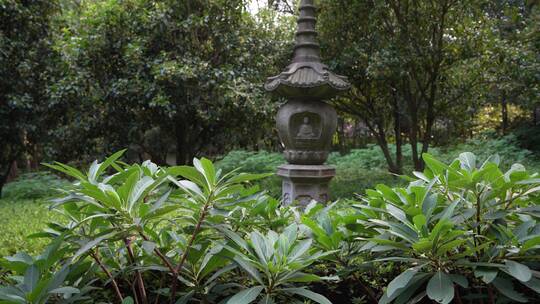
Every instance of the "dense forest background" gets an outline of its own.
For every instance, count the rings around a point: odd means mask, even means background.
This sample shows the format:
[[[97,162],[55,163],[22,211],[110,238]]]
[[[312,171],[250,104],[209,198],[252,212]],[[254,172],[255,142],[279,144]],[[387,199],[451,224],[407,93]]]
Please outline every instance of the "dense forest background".
[[[195,156],[220,157],[233,150],[280,151],[280,144],[274,126],[274,113],[283,101],[263,91],[265,78],[277,74],[288,64],[293,51],[296,1],[198,0],[73,0],[0,0],[0,188],[19,171],[38,169],[40,162],[53,160],[75,163],[86,162],[125,148],[132,161],[151,158],[157,164],[188,163]],[[319,30],[324,60],[333,70],[348,77],[354,86],[348,93],[331,101],[340,112],[339,128],[334,141],[334,149],[344,155],[350,150],[376,144],[384,156],[385,165],[392,173],[402,173],[408,163],[415,169],[422,169],[421,153],[475,138],[513,134],[524,148],[540,151],[540,9],[536,0],[449,0],[427,1],[405,0],[320,0]]]

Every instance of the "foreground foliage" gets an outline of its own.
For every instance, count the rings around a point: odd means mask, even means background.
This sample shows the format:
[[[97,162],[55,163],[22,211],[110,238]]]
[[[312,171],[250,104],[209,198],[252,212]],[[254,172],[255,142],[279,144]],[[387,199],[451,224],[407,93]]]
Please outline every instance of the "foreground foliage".
[[[58,163],[47,165],[75,179],[73,187],[66,189],[63,197],[54,200],[50,208],[64,216],[64,221],[49,224],[47,229],[30,237],[51,239],[50,244],[41,255],[34,258],[23,252],[0,260],[0,303],[89,303],[111,301],[122,303],[301,303],[308,301],[319,303],[417,303],[429,301],[444,303],[480,300],[486,303],[531,302],[540,300],[540,276],[538,260],[540,248],[539,200],[540,178],[526,171],[522,165],[515,164],[507,171],[501,171],[497,155],[481,163],[473,153],[463,153],[448,166],[425,153],[426,169],[409,177],[407,186],[391,188],[382,184],[366,192],[361,201],[342,200],[325,206],[313,202],[303,210],[283,205],[250,184],[268,175],[231,172],[225,174],[206,159],[194,159],[194,166],[160,167],[148,161],[141,164],[128,165],[120,161],[123,152],[118,152],[101,163],[95,161],[86,172]]]
[[[493,157],[480,164],[473,153],[464,153],[449,165],[443,164],[427,154],[423,156],[428,168],[422,172],[415,172],[416,180],[412,180],[408,187],[391,189],[382,185],[367,192],[366,205],[357,205],[367,217],[365,224],[376,232],[364,247],[381,255],[378,261],[396,261],[408,264],[409,268],[389,283],[380,303],[404,303],[410,300],[417,302],[426,297],[439,303],[462,302],[461,296],[482,298],[486,297],[489,303],[495,303],[495,299],[502,297],[518,302],[527,302],[528,297],[517,290],[516,284],[524,286],[540,294],[540,273],[530,269],[538,266],[538,248],[540,244],[540,208],[537,194],[540,182],[536,174],[529,174],[522,165],[516,164],[506,172],[502,172],[498,166],[500,161],[498,157]]]

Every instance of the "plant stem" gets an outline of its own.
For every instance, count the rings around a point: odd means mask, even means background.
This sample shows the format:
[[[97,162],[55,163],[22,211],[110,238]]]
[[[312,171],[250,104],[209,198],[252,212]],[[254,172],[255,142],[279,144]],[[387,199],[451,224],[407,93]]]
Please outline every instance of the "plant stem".
[[[165,255],[161,252],[159,248],[155,247],[153,251],[163,262],[167,268],[171,271],[171,273],[175,274],[177,273],[175,268]],[[142,238],[146,241],[149,241],[149,239],[141,230],[139,233]]]
[[[488,293],[489,300],[490,304],[495,304],[495,298],[493,292],[492,287],[488,285],[487,289]]]
[[[479,293],[480,297],[479,295],[479,302],[480,304],[484,304],[483,296],[484,298],[484,296],[481,288],[479,287],[477,287],[477,289]]]
[[[140,304],[139,301],[139,299],[137,295],[137,290],[135,288],[135,284],[137,283],[133,282],[131,284],[131,288],[134,296],[134,300],[135,304]]]
[[[481,197],[480,199],[481,194],[477,194],[476,205],[476,223],[477,227],[476,228],[476,235],[473,235],[473,239],[475,248],[479,246],[477,239],[481,234]],[[475,251],[475,255],[478,261],[479,258],[478,255],[480,253],[476,252]]]
[[[357,281],[361,287],[371,300],[374,304],[379,302],[375,294],[372,289],[363,284],[363,281],[361,277],[357,275],[357,273],[353,271],[352,274],[353,279]],[[349,264],[338,255],[340,254],[336,254],[336,258],[345,270],[349,268]]]
[[[163,273],[161,278],[160,281],[158,290],[159,290],[163,287],[164,281],[166,277],[166,275],[167,274]],[[158,293],[160,292],[156,293],[156,298],[154,304],[159,304],[160,294]]]
[[[374,304],[379,302],[375,294],[371,288],[367,287],[364,283],[363,285],[362,279],[357,276],[356,273],[353,273],[353,278],[358,282],[360,286],[368,296]]]
[[[136,279],[138,288],[138,292],[141,299],[142,304],[148,304],[148,303],[144,282],[141,273],[137,270],[135,270]],[[134,266],[136,265],[135,258],[131,245],[131,243],[128,239],[124,239],[124,243],[125,243],[130,261]]]
[[[212,193],[210,193],[203,207],[195,228],[187,245],[183,253],[180,261],[178,265],[176,266],[171,290],[170,301],[171,304],[175,304],[176,291],[178,283],[178,279],[177,276],[180,272],[187,258],[188,253],[195,239],[200,231],[202,224],[205,219],[213,197]]]
[[[456,303],[459,304],[463,304],[459,291],[459,287],[457,286],[455,286],[455,295]]]
[[[110,280],[114,290],[121,304],[124,301],[123,297],[117,283],[115,279],[111,273],[102,262],[97,252],[92,252],[94,253],[91,253],[92,258],[94,259],[99,266],[105,273]]]

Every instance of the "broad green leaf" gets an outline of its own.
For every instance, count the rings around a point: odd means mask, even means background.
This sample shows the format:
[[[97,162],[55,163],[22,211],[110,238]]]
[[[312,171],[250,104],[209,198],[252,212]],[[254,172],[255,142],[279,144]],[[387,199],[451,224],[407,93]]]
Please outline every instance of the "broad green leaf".
[[[289,282],[310,283],[308,282],[318,282],[322,280],[322,278],[314,274],[298,273],[293,273],[295,274],[291,276],[286,278],[286,281]]]
[[[540,246],[540,236],[538,236],[533,238],[532,238],[524,242],[521,248],[521,252],[524,252],[534,247]]]
[[[468,288],[469,286],[468,280],[467,279],[464,275],[456,274],[451,274],[449,275],[453,282],[459,285],[464,288]]]
[[[289,254],[288,259],[289,262],[293,262],[304,255],[310,248],[312,244],[312,239],[305,239],[307,240],[303,240],[299,241]]]
[[[428,168],[432,171],[434,175],[438,175],[443,173],[443,172],[448,166],[441,162],[437,160],[431,155],[427,153],[425,153],[421,155]]]
[[[529,281],[532,277],[532,272],[529,267],[520,263],[510,260],[506,260],[505,265],[506,263],[508,273],[512,276],[519,280],[523,282],[525,282]]]
[[[27,265],[31,265],[34,262],[32,257],[26,253],[25,252],[22,252],[18,253],[14,254],[16,255],[5,257],[4,259],[11,262],[18,262],[23,263]]]
[[[380,184],[376,185],[376,190],[378,190],[381,194],[382,192],[383,197],[389,201],[394,203],[397,204],[401,201],[398,195],[389,187],[383,184]]]
[[[461,164],[461,168],[471,172],[476,169],[476,157],[473,153],[469,152],[464,152],[459,155],[458,159],[459,159]]]
[[[202,198],[204,196],[202,191],[197,184],[192,182],[188,180],[180,180],[178,181],[173,178],[169,177],[169,181],[170,180],[181,189],[189,193],[192,193],[198,195]]]
[[[186,304],[191,300],[195,293],[195,291],[193,290],[184,295],[179,299],[174,303],[176,304]]]
[[[393,247],[395,249],[403,249],[407,250],[408,248],[407,246],[402,243],[386,239],[370,238],[369,241],[372,242],[376,243],[380,245],[389,246]],[[414,243],[413,246],[414,248]]]
[[[430,275],[425,273],[417,273],[413,278],[408,285],[403,288],[398,292],[393,295],[395,299],[394,304],[414,304],[426,296],[426,292],[424,291],[418,292],[418,289],[424,285],[427,279],[429,279]],[[387,298],[386,293],[382,296],[389,301],[394,300],[393,298]],[[417,294],[414,298],[410,298]]]
[[[157,246],[156,243],[148,241],[143,241],[142,243],[142,247],[145,252],[150,255],[153,254],[154,250]]]
[[[420,252],[425,252],[429,250],[433,247],[433,243],[430,239],[424,238],[423,238],[418,241],[412,244],[413,249],[414,249]]]
[[[160,209],[167,200],[169,197],[172,191],[173,190],[169,190],[156,201],[152,206],[149,212],[150,213],[152,213],[157,210]]]
[[[125,153],[126,149],[125,149],[115,153],[109,157],[102,163],[100,165],[96,173],[96,178],[100,176],[105,170],[115,162]]]
[[[204,174],[206,181],[207,179],[208,184],[213,186],[216,182],[216,173],[215,168],[211,161],[205,158],[200,159],[200,166],[201,164]],[[193,164],[196,164],[195,160]]]
[[[266,264],[269,257],[266,254],[267,250],[266,245],[266,240],[265,242],[264,237],[259,231],[255,231],[250,234],[253,249],[254,249],[259,259],[262,264]]]
[[[386,293],[389,298],[392,298],[397,291],[405,287],[424,265],[420,265],[406,270],[399,275],[390,282],[387,288]]]
[[[413,221],[413,222],[416,228],[420,230],[427,222],[426,217],[422,214],[421,214],[414,216]]]
[[[42,165],[46,166],[53,169],[61,172],[67,175],[75,178],[80,180],[81,181],[86,181],[87,179],[85,175],[80,171],[75,168],[69,166],[58,162],[53,163],[55,164],[50,164],[42,163]]]
[[[410,227],[412,226],[410,222],[408,220],[405,212],[391,204],[387,204],[386,207],[388,213],[398,220],[402,222],[404,224]]]
[[[34,264],[27,268],[27,269],[24,276],[24,283],[25,287],[29,293],[30,292],[33,291],[36,287],[38,283],[40,274],[40,271],[37,265]]]
[[[194,168],[189,166],[174,166],[176,167],[171,167],[167,169],[168,174],[172,177],[182,176],[183,177],[191,181],[196,183],[201,186],[206,185],[205,180],[203,175],[198,171]]]
[[[242,238],[236,233],[225,228],[217,227],[218,231],[219,230],[226,235],[226,237],[233,241],[234,243],[242,249],[245,250],[249,250],[249,247],[246,241]]]
[[[249,261],[247,261],[240,257],[236,256],[235,258],[234,256],[234,261],[245,271],[254,279],[261,284],[264,284],[261,276],[258,270],[252,265],[251,265]]]
[[[540,280],[533,277],[532,279],[526,282],[522,282],[522,284],[523,284],[529,288],[533,290],[539,294],[540,294]]]
[[[107,234],[106,234],[96,238],[90,241],[85,244],[74,254],[73,259],[74,260],[75,260],[79,257],[87,252],[92,249],[103,241],[114,236],[117,232],[112,232]]]
[[[524,303],[528,302],[526,298],[520,293],[515,290],[513,285],[511,281],[498,277],[492,283],[499,292],[510,299],[515,301],[517,302]]]
[[[54,294],[64,294],[62,295],[71,294],[76,294],[80,293],[80,290],[76,288],[67,286],[69,287],[62,287],[51,290],[49,293]]]
[[[452,281],[448,275],[441,271],[438,271],[429,281],[426,288],[427,296],[431,299],[439,303],[448,304],[453,300],[454,296],[454,286]]]
[[[144,176],[142,179],[138,180],[130,192],[129,198],[128,201],[129,205],[129,210],[131,211],[134,206],[149,189],[152,184],[154,183],[154,179],[148,176]]]
[[[467,242],[467,239],[458,239],[451,241],[440,246],[439,247],[436,252],[438,256],[443,256],[448,252],[452,250],[458,250],[462,244],[463,244]]]
[[[322,295],[303,288],[285,288],[287,289],[283,289],[283,291],[299,295],[309,299],[316,302],[316,303],[323,304],[332,304],[327,298]]]
[[[243,290],[238,293],[232,297],[227,301],[227,304],[248,304],[256,300],[256,299],[259,295],[264,289],[265,288],[261,286],[257,286],[247,289]]]
[[[129,297],[124,298],[122,302],[122,304],[134,304],[134,302],[133,298],[128,296]]]

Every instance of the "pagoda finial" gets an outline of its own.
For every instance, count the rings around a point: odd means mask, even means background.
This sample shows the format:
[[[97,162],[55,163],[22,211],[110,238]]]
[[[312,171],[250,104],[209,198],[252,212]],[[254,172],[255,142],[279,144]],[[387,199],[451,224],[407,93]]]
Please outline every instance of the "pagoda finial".
[[[302,0],[302,1],[299,7],[299,17],[297,23],[296,42],[293,62],[320,62],[320,47],[317,38],[316,24],[317,20],[316,15],[316,7],[313,3],[313,0]]]

